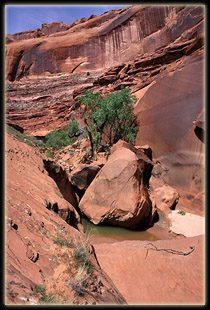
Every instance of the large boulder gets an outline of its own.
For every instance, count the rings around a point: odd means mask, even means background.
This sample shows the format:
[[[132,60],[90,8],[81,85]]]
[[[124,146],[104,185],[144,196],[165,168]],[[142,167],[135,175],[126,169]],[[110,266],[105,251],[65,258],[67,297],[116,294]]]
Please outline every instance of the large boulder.
[[[79,204],[80,210],[95,224],[106,223],[117,226],[125,227],[131,229],[135,229],[140,225],[147,225],[150,223],[154,213],[148,191],[148,180],[151,174],[152,166],[153,168],[152,161],[141,150],[134,147],[123,141],[119,141],[112,149],[111,154],[107,162],[99,172],[86,191]]]

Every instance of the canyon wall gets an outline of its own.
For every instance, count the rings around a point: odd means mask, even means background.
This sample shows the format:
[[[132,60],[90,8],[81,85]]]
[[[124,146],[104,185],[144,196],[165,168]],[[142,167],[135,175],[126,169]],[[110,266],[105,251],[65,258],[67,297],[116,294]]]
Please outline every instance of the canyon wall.
[[[141,91],[137,92],[137,97],[141,96],[140,100],[135,109],[140,125],[136,143],[141,145],[145,143],[149,144],[153,151],[153,156],[158,160],[165,163],[171,172],[165,175],[165,181],[171,184],[196,192],[204,190],[205,143],[203,139],[196,134],[197,128],[195,125],[196,121],[200,114],[204,115],[204,67],[203,56],[197,52],[190,56],[184,57],[181,61],[171,65],[171,69],[160,76],[147,87],[145,87],[143,96]]]
[[[156,50],[177,40],[186,40],[188,30],[194,28],[193,36],[197,35],[202,32],[203,14],[203,10],[202,6],[183,7],[177,6],[132,6],[118,10],[113,10],[105,13],[100,16],[92,16],[88,19],[82,19],[70,25],[64,25],[60,22],[49,24],[43,24],[41,29],[37,29],[33,31],[29,31],[7,36],[6,61],[6,76],[11,81],[30,75],[50,74],[63,72],[70,73],[76,71],[84,71],[99,70],[134,59],[143,55],[148,55]]]
[[[26,131],[36,136],[45,136],[50,130],[67,126],[72,115],[82,124],[77,97],[83,94],[84,88],[105,93],[120,90],[122,85],[130,88],[132,93],[138,98],[134,111],[139,122],[139,130],[136,141],[136,145],[148,144],[153,149],[153,157],[166,165],[170,172],[165,174],[165,181],[172,185],[177,184],[182,188],[186,188],[195,192],[203,191],[205,151],[204,146],[204,94],[205,90],[204,41],[205,36],[204,29],[205,6],[132,6],[122,9],[109,11],[101,15],[79,20],[70,25],[64,25],[60,22],[49,24],[44,24],[39,31],[31,31],[9,36],[10,40],[6,47],[6,75],[12,86],[7,90],[6,99],[6,113],[9,120],[14,121]],[[81,72],[77,76],[73,74]]]

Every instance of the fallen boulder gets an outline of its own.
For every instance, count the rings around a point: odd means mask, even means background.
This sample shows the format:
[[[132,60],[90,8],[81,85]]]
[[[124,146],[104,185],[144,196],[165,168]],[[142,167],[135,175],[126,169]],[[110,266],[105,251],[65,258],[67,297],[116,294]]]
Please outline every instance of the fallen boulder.
[[[116,226],[125,227],[131,229],[135,229],[139,226],[149,225],[151,218],[154,218],[154,212],[148,191],[148,180],[151,174],[152,166],[153,168],[152,162],[142,151],[121,140],[113,146],[109,159],[99,172],[86,191],[79,204],[80,210],[95,224],[107,223]]]

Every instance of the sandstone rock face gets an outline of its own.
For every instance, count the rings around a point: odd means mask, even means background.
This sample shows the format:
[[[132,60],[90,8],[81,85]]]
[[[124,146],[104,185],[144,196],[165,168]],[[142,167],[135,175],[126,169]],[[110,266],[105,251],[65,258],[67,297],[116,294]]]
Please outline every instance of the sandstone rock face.
[[[37,296],[33,296],[32,289],[37,285],[43,284],[44,279],[53,274],[56,264],[53,260],[53,243],[49,236],[51,232],[52,236],[56,230],[56,225],[68,227],[71,231],[80,232],[63,221],[57,214],[46,208],[46,200],[57,204],[58,208],[68,208],[77,213],[75,209],[68,202],[61,198],[56,194],[59,190],[54,182],[46,173],[41,156],[29,146],[7,135],[6,140],[6,163],[7,167],[6,172],[6,224],[5,228],[6,232],[6,270],[7,280],[6,285],[7,303],[29,303],[38,302]],[[20,297],[24,297],[27,302],[21,301]]]
[[[107,93],[120,90],[122,85],[129,87],[138,100],[135,105],[135,113],[140,125],[135,148],[122,141],[113,147],[108,162],[104,155],[98,158],[98,165],[104,166],[87,189],[78,207],[96,224],[105,223],[132,229],[151,224],[156,213],[155,205],[168,214],[178,199],[177,209],[187,211],[185,215],[172,211],[171,216],[171,229],[180,234],[197,237],[153,242],[159,248],[171,248],[185,252],[195,245],[195,250],[188,256],[174,255],[162,251],[146,250],[147,242],[135,241],[96,245],[95,249],[98,261],[107,274],[97,265],[94,249],[89,252],[96,271],[87,286],[92,290],[74,302],[115,304],[120,303],[139,304],[204,304],[204,236],[196,236],[204,233],[204,130],[204,6],[133,6],[120,10],[113,10],[102,15],[79,20],[70,25],[64,25],[60,22],[42,25],[41,29],[21,33],[6,37],[6,109],[7,123],[21,132],[29,132],[38,137],[43,137],[54,128],[66,128],[72,116],[83,126],[78,98],[86,88]],[[83,239],[80,217],[76,209],[78,202],[71,179],[57,163],[50,164],[53,179],[48,175],[40,155],[27,145],[7,136],[6,149],[6,275],[6,303],[11,304],[38,304],[39,298],[34,289],[37,285],[46,285],[47,293],[59,291],[60,297],[67,302],[73,298],[72,292],[66,284],[69,280],[69,261],[64,263],[65,257],[70,257],[70,250],[54,244],[54,237],[61,232],[78,240]],[[76,168],[86,157],[86,152],[72,147],[59,154],[70,170]],[[189,213],[202,216],[193,228],[196,219]],[[151,149],[156,163],[153,169]]]
[[[56,164],[51,160],[48,160],[44,159],[44,162],[45,168],[48,172],[50,177],[52,177],[55,181],[59,188],[64,198],[68,201],[75,207],[77,207],[78,202],[69,177],[66,171],[60,165]]]
[[[132,60],[143,55],[149,54],[155,50],[176,40],[186,40],[191,34],[186,33],[190,29],[194,28],[194,33],[199,34],[201,31],[201,25],[203,21],[203,8],[200,6],[185,7],[171,6],[138,6],[138,5],[119,10],[114,10],[81,22],[74,24],[65,26],[60,23],[53,23],[49,25],[43,25],[41,30],[14,35],[9,37],[6,55],[7,61],[6,74],[9,80],[13,81],[27,75],[40,74],[47,72],[52,73],[82,71],[89,71],[100,68],[104,68]]]
[[[196,72],[202,72],[203,64],[203,7],[147,7],[136,6],[126,9],[108,12],[99,17],[94,17],[87,21],[77,22],[67,30],[39,38],[23,40],[8,44],[8,53],[6,57],[9,79],[14,79],[13,89],[7,89],[7,116],[10,120],[15,121],[26,130],[40,136],[45,134],[56,127],[60,127],[67,123],[70,115],[74,115],[81,122],[78,106],[77,96],[82,94],[84,88],[92,88],[96,91],[101,90],[105,93],[120,90],[122,85],[130,88],[139,99],[136,105],[136,113],[141,126],[141,134],[138,135],[137,144],[149,144],[154,150],[155,157],[166,152],[173,152],[170,145],[163,135],[170,131],[170,135],[178,134],[187,128],[192,127],[192,123],[200,112],[203,101],[202,75]],[[79,69],[83,75],[87,72],[86,64],[84,63],[77,67],[72,75],[66,63],[64,67],[65,74],[60,74],[62,70],[56,64],[57,70],[54,75],[48,71],[41,70],[42,64],[38,65],[39,70],[33,72],[34,63],[42,61],[44,67],[56,61],[59,65],[62,61],[50,54],[45,57],[45,51],[43,45],[50,39],[54,54],[59,47],[59,39],[64,44],[68,38],[72,40],[68,46],[76,39],[75,49],[80,47],[80,53],[85,49],[78,37],[85,39],[90,30],[97,34],[89,45],[91,52],[101,46],[92,42],[100,37],[99,32],[104,27],[111,23],[114,28],[106,35],[102,35],[101,42],[108,36],[112,36],[122,30],[131,35],[136,27],[129,28],[136,18],[140,24],[141,41],[136,40],[138,48],[144,40],[151,40],[145,46],[150,52],[136,52],[132,45],[136,43],[125,36],[121,36],[116,40],[119,44],[118,56],[113,64],[112,56],[116,52],[116,48],[109,49],[107,58],[109,62],[107,66],[112,66],[101,76],[92,73],[88,78],[83,76],[78,80],[74,74]],[[145,127],[144,117],[148,117],[145,107],[152,116],[158,106],[152,104],[153,93],[157,90],[162,89],[157,99],[162,108],[160,117],[167,119],[168,114],[167,128],[162,129],[163,121],[153,124],[157,128],[158,136],[151,141],[150,127]],[[184,123],[179,130],[174,130],[175,122],[173,106],[175,108],[174,100],[185,93],[188,97],[187,104],[192,100],[193,107],[190,121],[185,122],[185,118],[180,117],[180,124]],[[15,65],[16,58],[21,57],[18,52],[21,47],[24,57],[31,51],[25,51],[24,47],[33,44],[41,44],[43,50],[41,54],[37,53],[35,58],[31,57],[31,66],[28,71],[25,64],[21,69],[19,64]],[[96,58],[102,55],[99,59],[104,60],[107,51],[104,47],[94,55],[94,62],[89,70],[97,65]],[[70,55],[67,63],[76,62],[77,57],[75,53],[75,57]],[[11,78],[10,62],[17,69]],[[16,82],[19,78],[25,76],[26,70],[28,79],[22,82]],[[169,14],[164,23],[158,21],[165,18],[165,14]],[[176,112],[178,118],[182,110],[178,108]],[[177,144],[171,139],[172,147],[176,148]],[[171,96],[171,104],[168,104],[169,98],[169,92]],[[193,95],[191,90],[195,86],[196,90]],[[194,83],[191,79],[191,71],[194,77]],[[160,36],[164,42],[160,45]],[[170,108],[170,113],[163,111]],[[194,136],[194,130],[189,136]],[[128,59],[121,61],[121,57]],[[135,11],[133,16],[128,15]],[[152,41],[156,42],[154,47]],[[101,62],[99,68],[103,67]],[[178,136],[183,137],[184,133]],[[129,19],[124,20],[124,16]],[[146,19],[150,23],[145,23]],[[39,74],[44,74],[41,78]],[[182,92],[177,91],[182,88]]]
[[[196,46],[197,37],[181,43],[172,44],[163,48],[149,56],[140,57],[133,61],[119,66],[112,67],[99,78],[97,74],[86,77],[83,76],[77,77],[73,75],[56,75],[51,77],[47,76],[34,79],[31,78],[21,82],[13,82],[7,90],[7,107],[6,111],[8,120],[15,122],[25,130],[32,132],[31,134],[43,136],[56,127],[64,126],[68,123],[69,117],[74,116],[82,124],[81,116],[78,112],[79,103],[76,98],[83,93],[84,89],[92,88],[96,91],[103,91],[104,93],[112,91],[120,90],[122,85],[126,87],[130,87],[133,93],[139,99],[135,106],[135,112],[141,125],[142,132],[137,138],[137,144],[147,144],[149,140],[147,132],[150,128],[146,127],[143,118],[147,116],[145,107],[150,107],[147,112],[152,114],[159,105],[152,105],[152,94],[158,89],[163,89],[159,102],[162,108],[161,118],[175,112],[171,110],[175,106],[173,103],[178,94],[177,89],[171,86],[171,98],[174,97],[171,104],[167,104],[167,108],[170,109],[170,113],[164,113],[166,104],[169,100],[167,91],[166,80],[172,85],[170,81],[178,81],[186,78],[185,86],[182,92],[182,97],[186,91],[189,104],[192,96],[191,89],[195,86],[191,82],[189,74],[185,76],[184,72],[191,72],[184,68],[188,66],[195,76],[199,65],[202,71],[203,61],[203,41],[201,36],[199,40],[200,46]],[[181,120],[185,127],[189,126],[193,127],[192,123],[197,117],[203,107],[202,96],[202,75],[198,75],[197,84],[197,92],[192,98],[193,105],[196,107],[196,111],[191,116],[191,122],[184,122],[183,117]],[[158,147],[161,153],[171,151],[166,145],[167,141],[162,141],[161,134],[156,139],[150,142],[151,147],[158,140]],[[170,117],[168,123],[169,129],[172,131],[174,127],[174,118]],[[191,55],[187,54],[187,50],[192,48],[195,44],[197,49]],[[115,81],[110,82],[109,75],[115,75]],[[154,146],[154,156],[159,156],[159,154]],[[182,110],[177,108],[177,118]],[[162,122],[159,122],[156,126],[158,130]],[[162,130],[164,135],[168,130]],[[192,137],[195,134],[192,128]],[[181,129],[175,133],[178,135]],[[197,100],[193,99],[196,94]],[[181,85],[177,85],[177,87],[184,87]],[[174,130],[171,135],[175,134]]]
[[[48,174],[44,167],[43,160],[39,153],[31,147],[26,144],[15,139],[9,135],[6,136],[6,182],[5,243],[5,303],[8,305],[35,305],[39,304],[41,295],[36,291],[36,287],[45,286],[47,296],[52,293],[56,299],[58,304],[76,302],[82,304],[106,304],[119,304],[126,303],[125,300],[115,287],[110,279],[99,266],[96,260],[92,246],[87,252],[93,268],[93,272],[88,281],[88,291],[83,296],[75,297],[74,292],[67,284],[70,280],[75,280],[75,275],[71,274],[68,264],[73,263],[70,257],[69,248],[61,246],[55,243],[58,238],[69,241],[71,238],[80,243],[84,241],[84,235],[81,228],[80,219],[74,207],[59,195],[59,189],[54,181]],[[70,220],[65,221],[61,211],[68,209],[77,216],[77,221],[76,225],[72,225]],[[68,257],[68,263],[64,258]],[[101,282],[99,286],[98,278]],[[79,270],[77,275],[79,278]]]
[[[165,177],[165,181],[172,186],[179,184],[180,187],[184,187],[189,189],[189,182],[192,191],[201,192],[204,185],[202,182],[204,170],[204,153],[205,148],[204,144],[196,135],[194,131],[193,121],[197,118],[198,114],[203,110],[204,100],[203,96],[204,92],[203,75],[203,58],[198,54],[194,54],[188,59],[183,59],[178,66],[158,77],[153,84],[151,84],[139,101],[135,109],[135,112],[141,125],[137,138],[137,143],[141,144],[148,143],[153,151],[153,156],[160,161],[165,163],[169,171]],[[201,182],[195,181],[195,174]]]
[[[131,89],[132,94],[136,95],[138,99],[135,105],[135,113],[139,122],[139,131],[137,136],[136,145],[148,144],[153,149],[153,157],[161,162],[166,168],[162,182],[158,187],[166,183],[175,188],[180,194],[179,203],[190,208],[193,213],[193,205],[196,201],[196,210],[202,213],[201,199],[189,200],[187,196],[201,194],[204,190],[204,128],[204,23],[204,6],[170,7],[136,7],[108,12],[99,17],[93,17],[88,20],[77,21],[66,30],[45,36],[28,39],[23,36],[21,40],[8,44],[7,65],[8,71],[11,64],[17,69],[13,75],[14,82],[8,82],[8,88],[6,94],[6,109],[7,119],[33,135],[43,137],[52,129],[68,126],[70,117],[76,118],[83,127],[77,97],[83,93],[84,88],[105,93],[120,90],[122,85]],[[43,46],[50,41],[53,48],[57,43],[57,48],[54,53],[59,49],[60,40],[64,45],[67,39],[74,41],[74,35],[77,40],[78,45],[74,45],[75,51],[89,35],[95,34],[110,25],[108,35],[96,36],[102,41],[106,38],[117,37],[118,32],[124,30],[123,34],[118,41],[120,54],[114,63],[112,57],[117,51],[117,43],[115,48],[109,49],[109,66],[115,64],[107,69],[103,67],[104,74],[98,74],[91,72],[90,76],[85,76],[87,69],[84,63],[64,74],[60,74],[59,67],[56,75],[41,70],[43,65],[39,64],[40,71],[44,76],[33,76],[33,57],[31,58],[32,64],[28,71],[27,80],[19,64],[15,65],[16,58],[20,57],[21,47],[26,58],[30,51],[23,47],[41,43],[43,54],[37,53],[37,62],[44,57],[45,52]],[[137,50],[143,43],[144,47],[144,54],[134,49],[134,41],[129,41],[129,34],[133,37],[136,20],[140,21],[140,32],[142,42],[138,41]],[[107,51],[104,47],[94,57],[94,66],[98,64],[95,60],[100,55],[106,55]],[[45,67],[52,59],[49,54],[42,63]],[[96,38],[88,45],[94,51],[100,45],[91,45]],[[74,62],[80,63],[75,52]],[[82,74],[79,78],[75,76],[80,69]],[[165,23],[159,24],[159,20],[165,19]],[[120,62],[123,57],[130,60]],[[53,60],[59,59],[54,56]],[[99,59],[104,60],[105,56]],[[74,72],[69,74],[74,69]],[[22,76],[24,77],[17,81]]]
[[[204,107],[197,117],[195,121],[193,121],[194,127],[194,131],[199,140],[202,140],[200,141],[205,142],[205,118]]]
[[[42,28],[40,30],[40,28],[33,30],[26,31],[13,34],[14,35],[6,35],[6,39],[8,42],[8,43],[16,41],[24,40],[34,38],[38,38],[42,36],[47,36],[53,33],[54,33],[66,30],[68,29],[70,25],[65,25],[61,22],[57,21],[59,22],[55,22],[47,24],[46,23],[42,24]]]
[[[35,136],[44,136],[52,130],[70,125],[69,117],[74,116],[80,122],[81,117],[77,111],[78,107],[78,103],[73,100],[73,92],[78,88],[87,88],[92,86],[95,78],[91,77],[83,77],[60,75],[56,75],[51,77],[47,76],[43,77],[35,77],[21,80],[20,82],[15,82],[9,85],[10,86],[7,90],[6,98],[7,104],[7,112],[8,120],[12,122],[18,122],[18,125],[22,127],[24,131],[29,131]]]
[[[112,279],[116,286],[123,295],[129,305],[205,305],[205,263],[204,265],[205,254],[204,250],[205,244],[203,235],[198,237],[185,238],[170,240],[164,240],[154,241],[152,245],[145,241],[139,241],[135,240],[131,241],[117,242],[110,244],[95,244],[94,246],[100,265],[108,274]],[[157,251],[154,249],[171,249],[177,251],[181,251],[185,253],[189,252],[194,245],[194,252],[188,255],[178,255],[163,251]]]
[[[118,226],[134,229],[139,225],[148,224],[151,218],[152,212],[152,207],[148,192],[146,174],[151,174],[152,163],[142,151],[138,151],[138,155],[134,153],[128,143],[121,141],[119,141],[115,146],[106,164],[102,168],[86,191],[79,204],[81,210],[94,224],[107,223]]]

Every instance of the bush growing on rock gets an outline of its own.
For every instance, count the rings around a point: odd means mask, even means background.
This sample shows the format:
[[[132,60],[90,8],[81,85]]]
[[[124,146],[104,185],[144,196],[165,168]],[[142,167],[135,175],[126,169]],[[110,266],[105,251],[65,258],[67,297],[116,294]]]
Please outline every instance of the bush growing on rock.
[[[60,129],[55,129],[46,136],[47,141],[46,142],[46,146],[49,147],[53,147],[54,149],[58,149],[69,144],[69,140],[68,136],[66,132]]]
[[[82,113],[88,134],[91,144],[92,154],[101,146],[108,148],[118,141],[120,139],[134,144],[138,129],[136,118],[133,112],[133,104],[136,102],[137,98],[130,94],[130,88],[122,88],[120,91],[102,96],[102,92],[93,93],[93,90],[84,90],[84,96],[80,96],[78,99],[80,100]]]
[[[53,130],[53,131],[46,135],[46,145],[47,147],[51,147],[56,150],[69,145],[70,144],[74,143],[76,139],[76,137],[78,137],[80,133],[80,131],[78,123],[76,120],[72,120],[72,121],[69,127],[66,128],[66,130],[58,129]]]

